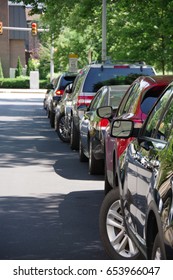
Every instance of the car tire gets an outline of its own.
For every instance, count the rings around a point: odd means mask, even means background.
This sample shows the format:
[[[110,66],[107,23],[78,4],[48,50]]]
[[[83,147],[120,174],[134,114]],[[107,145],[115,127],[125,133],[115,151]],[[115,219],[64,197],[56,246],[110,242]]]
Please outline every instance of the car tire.
[[[120,202],[119,189],[115,188],[108,193],[105,197],[103,201],[100,209],[99,218],[99,229],[101,240],[106,252],[111,259],[123,260],[124,259],[132,260],[140,258],[140,254],[139,251],[133,242],[126,233],[123,221]]]
[[[46,99],[44,97],[43,104],[43,109],[46,110],[47,110],[46,103]]]
[[[71,122],[70,137],[70,146],[72,150],[79,150],[79,132],[78,132],[74,123],[73,117],[72,119],[71,117],[71,121],[70,124]]]
[[[54,124],[55,114],[54,112],[50,111],[50,124],[52,128],[54,128]]]
[[[74,123],[73,117],[71,120],[70,138],[70,146],[72,150],[79,150],[79,132],[78,132]]]
[[[47,108],[46,114],[47,112],[47,117],[50,118],[50,110]]]
[[[164,258],[163,256],[165,255],[163,254],[159,235],[158,233],[155,238],[152,250],[152,254],[151,259],[154,260],[163,260]]]
[[[56,130],[57,133],[61,141],[68,143],[70,142],[70,135],[69,130],[66,126],[65,121],[65,114],[63,113],[59,115],[57,119]]]
[[[92,140],[90,140],[89,147],[89,171],[90,175],[103,175],[104,173],[104,161],[102,160],[96,160],[93,153],[93,149]]]
[[[81,137],[79,140],[79,158],[80,162],[87,162],[88,160],[88,159],[85,155],[83,151],[83,147],[81,141]]]
[[[56,114],[55,113],[54,124],[54,128],[57,133],[57,119],[58,119]]]
[[[104,173],[105,171],[104,180],[104,191],[105,195],[110,191],[112,190],[112,187],[109,183],[107,176],[107,171],[106,162],[105,163],[105,169]],[[104,160],[106,161],[106,159]]]

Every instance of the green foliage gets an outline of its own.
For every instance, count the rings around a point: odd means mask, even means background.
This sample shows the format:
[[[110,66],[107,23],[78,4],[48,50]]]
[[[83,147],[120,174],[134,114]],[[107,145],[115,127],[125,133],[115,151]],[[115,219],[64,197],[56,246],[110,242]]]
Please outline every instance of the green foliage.
[[[26,74],[28,76],[30,76],[30,71],[34,71],[38,69],[38,60],[34,59],[31,59],[31,57],[28,61],[27,69]]]
[[[26,89],[24,88],[28,89],[30,87],[29,78],[23,78],[20,77],[12,79],[10,78],[5,78],[1,79],[0,77],[0,88],[19,88]],[[44,89],[45,88],[46,88],[48,81],[49,80],[40,80],[39,83],[39,87]]]
[[[0,79],[3,78],[4,78],[3,73],[2,65],[1,60],[0,58]]]
[[[48,43],[43,46],[42,44],[40,47],[40,53],[39,70],[39,74],[41,79],[46,79],[50,71],[50,46],[49,41]]]
[[[15,77],[19,77],[22,76],[23,69],[20,58],[19,56],[17,62],[17,67],[15,73]]]
[[[173,54],[172,50],[173,46],[173,19],[172,15],[173,7],[173,0],[152,0],[154,1],[140,0],[131,1],[123,0],[107,0],[107,55],[114,60],[121,59],[142,60],[149,64],[154,65],[158,71],[164,72],[173,70]],[[53,1],[44,0],[40,1],[44,4],[44,14],[42,17],[42,27],[49,27],[50,31],[40,35],[44,47],[54,33],[54,43],[57,50],[55,54],[55,68],[66,70],[68,67],[68,55],[70,51],[79,55],[79,67],[83,67],[88,61],[88,53],[92,52],[92,60],[98,60],[101,58],[102,38],[102,0],[59,0]],[[37,9],[38,0],[23,0],[24,4],[32,4],[35,13]],[[47,70],[43,63],[47,61],[44,57],[41,62],[41,72],[46,75]],[[13,0],[13,2],[20,2],[20,0]]]
[[[12,78],[14,79],[8,78],[0,79],[0,88],[29,88],[29,78],[24,78],[18,77],[16,78]]]

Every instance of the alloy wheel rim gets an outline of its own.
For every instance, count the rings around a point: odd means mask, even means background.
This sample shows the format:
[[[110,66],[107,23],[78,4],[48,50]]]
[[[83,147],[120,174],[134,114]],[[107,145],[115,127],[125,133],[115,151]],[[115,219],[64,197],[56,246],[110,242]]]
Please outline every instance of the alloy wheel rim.
[[[157,260],[161,260],[161,249],[158,247],[155,253],[155,258],[153,259]]]
[[[65,121],[65,117],[62,117],[59,125],[59,128],[60,134],[64,137],[62,138],[69,139],[69,132],[67,128],[66,129]]]
[[[111,244],[114,250],[122,257],[127,258],[131,258],[138,254],[139,251],[133,242],[126,233],[123,221],[122,212],[121,214],[120,200],[118,200],[113,203],[109,209],[107,216],[106,225],[108,237]]]

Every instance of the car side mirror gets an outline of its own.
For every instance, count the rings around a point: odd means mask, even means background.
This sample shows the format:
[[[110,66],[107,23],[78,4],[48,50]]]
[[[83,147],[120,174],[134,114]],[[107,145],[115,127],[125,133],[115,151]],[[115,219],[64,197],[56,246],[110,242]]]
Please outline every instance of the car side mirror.
[[[118,138],[128,138],[133,136],[134,123],[132,121],[128,120],[117,120],[113,121],[111,128],[111,136]]]
[[[96,112],[97,114],[100,118],[104,118],[108,119],[112,117],[113,111],[112,107],[110,106],[105,106],[97,108]]]

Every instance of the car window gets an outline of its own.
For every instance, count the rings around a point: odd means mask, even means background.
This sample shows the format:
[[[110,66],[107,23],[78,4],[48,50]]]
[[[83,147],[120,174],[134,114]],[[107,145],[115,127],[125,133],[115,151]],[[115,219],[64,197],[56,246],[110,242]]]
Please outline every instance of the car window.
[[[61,90],[65,89],[66,86],[74,81],[75,77],[76,76],[65,76],[67,77],[62,76],[59,80],[59,82],[57,84],[56,88]]]
[[[102,89],[98,91],[94,98],[91,102],[89,109],[91,110],[95,110],[98,106],[98,104],[101,99],[102,93]]]
[[[83,91],[86,92],[96,92],[99,88],[103,86],[103,82],[118,78],[122,77],[123,76],[125,77],[133,73],[136,74],[144,74],[143,72],[141,73],[139,68],[137,72],[137,69],[125,68],[112,68],[114,67],[108,68],[100,67],[98,68],[90,68],[88,74],[84,83],[84,86]]]
[[[144,136],[148,136],[153,138],[166,139],[167,139],[171,125],[172,125],[173,102],[172,100],[170,104],[170,98],[173,94],[173,87],[171,87],[167,89],[165,93],[158,102],[154,109],[150,115],[145,126],[144,132]]]
[[[104,88],[104,90],[102,92],[101,99],[100,97],[100,102],[98,104],[99,107],[104,106],[108,106],[108,96],[109,92],[108,88]]]
[[[78,94],[79,91],[84,79],[86,75],[86,70],[82,71],[81,71],[79,75],[78,73],[78,76],[76,80],[75,81],[74,86],[74,90],[71,96],[72,100],[74,96]]]
[[[155,137],[158,136],[156,137],[163,140],[167,140],[170,134],[170,131],[172,127],[173,121],[172,117],[173,115],[173,100],[171,100],[171,101],[168,105],[162,119],[159,124],[157,130]]]
[[[110,92],[109,101],[108,105],[112,106],[112,108],[116,108],[118,107],[120,103],[122,98],[123,98],[124,94],[125,93],[121,90],[117,91],[111,90]]]
[[[117,115],[120,116],[125,113],[132,112],[133,112],[136,105],[137,100],[137,96],[138,96],[140,91],[140,87],[138,83],[137,83],[133,85],[134,86],[130,88],[129,91],[125,96],[122,103],[121,104],[118,111]]]
[[[103,87],[105,88],[101,88],[96,94],[93,100],[91,101],[90,110],[95,110],[99,107],[103,106],[107,106],[108,104],[108,91],[107,87]]]
[[[151,110],[151,109],[154,105],[157,100],[159,95],[160,95],[160,92],[162,92],[165,86],[156,86],[151,88],[145,93],[141,103],[141,110],[144,114],[148,115],[148,114]]]

